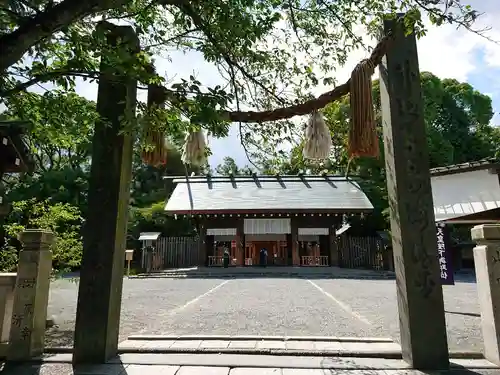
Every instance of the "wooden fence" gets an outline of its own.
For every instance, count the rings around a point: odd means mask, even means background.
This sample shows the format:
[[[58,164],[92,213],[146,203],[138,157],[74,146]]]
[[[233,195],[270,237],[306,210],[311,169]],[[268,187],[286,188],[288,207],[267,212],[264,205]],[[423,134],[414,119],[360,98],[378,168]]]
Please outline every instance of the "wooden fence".
[[[148,271],[157,271],[170,268],[180,268],[193,267],[199,265],[199,242],[198,237],[164,237],[157,240],[155,251],[151,254],[143,254],[142,259],[142,268]],[[381,238],[377,237],[358,237],[342,236],[337,239],[336,244],[339,256],[339,266],[347,268],[359,268],[380,270],[384,268],[383,257],[383,242]],[[326,264],[317,264],[320,265],[328,265]]]
[[[143,254],[142,261],[142,268],[148,271],[157,271],[170,268],[183,268],[197,266],[199,261],[199,249],[198,245],[199,241],[197,237],[160,237],[156,243],[155,251],[151,254]]]
[[[384,268],[383,257],[384,248],[382,239],[378,237],[356,237],[342,236],[337,239],[337,243],[339,256],[339,266],[347,268],[359,268],[380,270]]]

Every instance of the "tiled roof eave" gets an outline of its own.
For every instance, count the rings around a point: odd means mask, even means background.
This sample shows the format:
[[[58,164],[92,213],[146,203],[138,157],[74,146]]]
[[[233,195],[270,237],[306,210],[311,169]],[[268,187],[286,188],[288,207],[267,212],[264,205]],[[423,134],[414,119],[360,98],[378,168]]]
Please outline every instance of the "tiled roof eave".
[[[500,159],[486,159],[477,161],[458,164],[450,165],[442,167],[438,167],[430,169],[430,174],[434,177],[454,174],[461,173],[483,170],[488,169],[494,169],[492,170],[500,169]]]
[[[355,213],[369,213],[373,211],[373,208],[351,208],[311,209],[312,208],[302,209],[285,208],[279,209],[227,209],[187,210],[164,210],[168,214],[182,214],[187,215],[191,214],[196,215],[204,215],[239,214],[243,215],[248,214],[279,214],[284,215],[307,214],[332,214]]]

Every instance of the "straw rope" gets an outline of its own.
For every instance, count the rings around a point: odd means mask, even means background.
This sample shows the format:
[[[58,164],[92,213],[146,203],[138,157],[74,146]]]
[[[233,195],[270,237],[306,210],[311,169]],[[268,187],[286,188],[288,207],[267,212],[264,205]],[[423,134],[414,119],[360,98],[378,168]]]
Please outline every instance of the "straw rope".
[[[376,47],[369,58],[361,61],[352,72],[350,82],[350,101],[351,121],[349,135],[348,155],[350,160],[357,157],[379,157],[379,144],[373,107],[372,88],[372,75],[374,74],[375,68],[381,61],[387,49],[390,39],[386,38],[381,41]]]
[[[348,81],[325,93],[316,98],[294,105],[267,111],[220,111],[221,117],[231,122],[256,123],[276,121],[313,113],[350,93],[351,115],[351,125],[349,135],[349,156],[350,160],[355,157],[362,156],[378,157],[379,153],[379,147],[374,118],[372,98],[372,86],[371,77],[376,66],[380,64],[392,41],[393,35],[389,33],[381,39],[372,52],[369,58],[362,61],[355,67]],[[178,97],[174,91],[161,87],[155,86],[163,91],[164,100],[170,100],[174,104],[181,104]],[[153,136],[152,131],[146,133],[152,138],[154,144],[158,144],[158,136]],[[155,155],[155,161],[160,159],[160,155]],[[185,141],[194,142],[193,138]],[[188,151],[188,155],[195,152]]]
[[[279,108],[273,110],[256,112],[254,111],[222,111],[220,116],[232,122],[255,123],[284,120],[296,116],[300,116],[309,114],[316,110],[320,110],[330,103],[340,99],[349,93],[351,88],[350,78],[347,82],[338,86],[332,90],[324,93],[318,97],[295,105]],[[393,36],[389,33],[381,39],[372,52],[369,58],[373,66],[378,66],[381,62],[383,57],[390,46]]]
[[[372,61],[368,60],[364,60],[356,66],[351,75],[350,84],[350,102],[351,120],[349,134],[348,155],[350,159],[361,156],[372,157],[379,157],[378,139],[374,117],[372,94],[372,82],[371,77],[375,68]]]
[[[142,150],[141,155],[142,160],[147,164],[156,167],[165,164],[167,160],[167,147],[164,133],[152,125],[152,114],[148,113],[148,118],[144,125],[143,131],[145,146]],[[165,94],[163,89],[161,86],[153,85],[148,85],[148,111],[151,111],[155,107],[163,108],[165,99]]]

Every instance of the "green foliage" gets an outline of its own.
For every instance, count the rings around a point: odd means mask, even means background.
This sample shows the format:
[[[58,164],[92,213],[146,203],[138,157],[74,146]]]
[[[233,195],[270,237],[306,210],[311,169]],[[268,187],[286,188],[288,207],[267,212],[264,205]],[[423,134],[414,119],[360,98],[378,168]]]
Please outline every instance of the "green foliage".
[[[4,183],[10,202],[22,201],[33,198],[42,201],[49,199],[54,203],[58,202],[67,203],[79,208],[81,212],[85,213],[86,205],[92,136],[94,124],[97,118],[95,103],[72,93],[66,94],[60,91],[52,91],[42,95],[33,93],[25,93],[9,98],[6,103],[7,109],[3,115],[9,118],[30,122],[31,127],[25,138],[36,163],[35,172],[31,174],[4,176]]]
[[[10,272],[15,271],[17,267],[18,257],[18,251],[14,246],[6,245],[0,248],[0,272]]]
[[[16,249],[19,249],[18,235],[25,229],[44,229],[52,231],[56,236],[55,241],[51,249],[53,254],[53,268],[61,271],[70,270],[80,265],[82,254],[82,242],[80,232],[80,228],[83,221],[78,208],[74,207],[69,204],[55,203],[48,201],[38,202],[34,199],[13,203],[12,211],[6,219],[4,226],[4,230],[6,235],[6,242],[1,250],[0,267],[1,270],[13,270],[17,262],[17,253]]]
[[[241,167],[243,168],[238,167],[234,159],[230,157],[224,157],[223,163],[217,166],[215,172],[219,175],[223,176],[238,175],[247,175],[252,174],[251,168],[247,166]]]
[[[497,157],[499,149],[500,131],[497,127],[490,125],[493,113],[490,97],[479,92],[470,85],[450,79],[440,79],[429,72],[422,72],[421,76],[424,104],[424,112],[431,168]],[[349,97],[325,107],[324,115],[331,132],[333,144],[333,150],[331,159],[320,165],[305,160],[302,156],[302,145],[298,145],[292,149],[288,160],[267,161],[267,165],[275,163],[278,172],[295,174],[302,170],[310,170],[313,174],[326,170],[330,173],[343,175],[347,172],[357,180],[375,207],[375,211],[362,222],[370,230],[382,230],[388,228],[388,199],[386,185],[381,123],[379,82],[375,81],[373,87],[374,104],[379,135],[381,155],[380,159],[360,158],[348,164],[347,152],[349,128]]]
[[[161,201],[142,208],[132,208],[130,215],[131,215],[129,230],[129,235],[133,238],[138,238],[139,233],[148,231],[159,232],[166,236],[175,234],[175,236],[192,235],[194,232],[194,227],[188,220],[180,219],[176,220],[166,216],[164,211],[165,205],[165,201]]]
[[[75,169],[88,167],[88,160],[91,150],[91,140],[94,124],[98,117],[96,110],[96,104],[74,93],[68,93],[58,90],[44,92],[43,96],[35,93],[22,93],[8,98],[5,103],[7,108],[5,114],[9,117],[28,122],[32,125],[27,140],[37,162],[37,170],[44,171],[63,168],[67,166]]]
[[[397,13],[405,13],[404,23],[408,31],[414,30],[418,36],[426,34],[423,23],[426,18],[436,25],[450,23],[470,29],[479,14],[469,6],[443,0],[364,0],[353,2],[349,0],[331,1],[273,0],[207,0],[198,2],[175,0],[96,0],[92,1],[8,0],[0,9],[0,43],[2,50],[0,61],[0,98],[9,101],[20,93],[37,84],[51,82],[66,93],[74,90],[76,77],[91,81],[98,80],[100,57],[112,64],[119,72],[135,78],[144,85],[154,83],[167,87],[167,107],[155,109],[157,116],[146,116],[146,109],[140,105],[140,118],[149,118],[154,125],[177,137],[190,127],[202,127],[211,134],[222,137],[228,135],[229,123],[220,111],[244,107],[266,109],[310,98],[314,89],[320,82],[330,86],[335,85],[334,72],[345,63],[349,54],[363,45],[363,40],[352,32],[360,26],[364,26],[368,35],[375,38],[379,36],[381,23],[384,18],[394,18]],[[175,78],[175,72],[166,72],[170,80],[151,69],[154,54],[169,59],[171,50],[200,53],[207,62],[214,64],[227,80],[227,85],[209,86],[193,75]],[[293,139],[294,123],[283,121],[276,124],[261,124],[241,125],[240,130],[243,141],[257,150],[264,147],[275,151],[275,143]],[[133,25],[138,33],[142,50],[130,57],[120,49],[106,45],[107,29],[97,25],[102,21]]]
[[[166,108],[147,109],[139,103],[137,126],[143,126],[145,121],[168,134],[170,141],[177,146],[185,130],[200,127],[213,136],[227,136],[230,122],[223,111],[243,108],[270,109],[310,98],[318,82],[333,86],[335,70],[344,64],[350,52],[362,45],[363,41],[351,31],[362,24],[370,36],[378,36],[381,20],[406,11],[404,24],[420,36],[424,34],[423,21],[427,16],[434,24],[451,23],[470,29],[478,14],[473,9],[458,2],[428,0],[303,1],[299,0],[210,0],[198,1],[166,0],[100,0],[86,1],[64,0],[6,0],[0,8],[0,104],[6,105],[8,117],[32,121],[33,128],[27,139],[37,163],[36,173],[31,176],[9,176],[4,178],[9,199],[24,208],[13,212],[7,222],[11,231],[30,225],[54,227],[60,234],[55,252],[62,267],[78,266],[80,227],[70,227],[70,237],[65,237],[62,230],[76,213],[85,215],[92,134],[97,117],[95,104],[75,94],[75,78],[96,82],[100,78],[99,66],[101,60],[111,63],[118,73],[138,80],[142,88],[150,83],[166,86]],[[498,135],[485,123],[488,102],[480,98],[470,87],[451,81],[440,83],[447,93],[436,106],[429,106],[429,116],[434,116],[432,139],[434,164],[467,159],[473,150],[476,157],[480,156],[488,139],[498,140]],[[193,229],[190,222],[176,222],[162,216],[162,200],[172,192],[172,184],[161,179],[161,175],[182,175],[186,173],[175,147],[168,157],[167,170],[145,166],[137,154],[134,161],[129,228],[133,236],[144,228],[169,228],[177,233],[187,233]],[[336,157],[324,165],[307,165],[295,150],[289,163],[281,166],[283,151],[276,148],[276,144],[294,140],[296,125],[289,121],[240,125],[240,135],[245,145],[259,151],[268,150],[276,157],[266,160],[266,170],[272,172],[285,167],[291,171],[300,168],[345,170],[345,103],[336,103],[327,110],[330,123],[337,142]],[[194,76],[177,77],[175,72],[165,72],[170,80],[151,69],[154,54],[169,59],[172,50],[198,53],[215,66],[227,80],[226,84],[211,87]],[[139,35],[141,50],[131,56],[119,48],[107,44],[107,28],[97,26],[100,21],[133,25]],[[368,175],[377,169],[382,177],[384,168],[359,161],[352,168]],[[57,88],[42,95],[25,92],[42,83],[53,83]],[[1,252],[6,264],[12,264],[12,251]],[[221,173],[237,172],[233,165],[221,166]],[[378,191],[375,184],[372,190],[383,198],[383,191]],[[444,131],[434,123],[449,127]],[[468,133],[464,127],[467,122],[471,127]],[[461,130],[455,134],[452,125]]]
[[[3,176],[8,201],[14,203],[14,209],[6,219],[4,238],[5,245],[0,255],[0,269],[9,270],[16,267],[19,244],[16,239],[17,234],[25,228],[39,227],[55,230],[58,234],[54,250],[54,268],[59,271],[78,268],[80,266],[82,246],[81,235],[81,220],[76,220],[75,215],[85,215],[87,207],[87,194],[90,168],[93,125],[97,119],[95,104],[75,94],[56,91],[42,95],[31,93],[20,94],[8,99],[5,117],[31,121],[32,125],[31,131],[26,135],[26,142],[35,156],[36,168],[33,174]],[[141,231],[157,231],[177,235],[193,233],[193,226],[190,221],[175,220],[164,215],[164,201],[173,191],[172,180],[164,180],[163,176],[178,176],[186,174],[179,151],[172,145],[167,154],[168,164],[161,168],[155,168],[144,164],[141,159],[138,146],[134,156],[129,229],[130,239],[137,238]],[[187,173],[195,171],[190,168]]]

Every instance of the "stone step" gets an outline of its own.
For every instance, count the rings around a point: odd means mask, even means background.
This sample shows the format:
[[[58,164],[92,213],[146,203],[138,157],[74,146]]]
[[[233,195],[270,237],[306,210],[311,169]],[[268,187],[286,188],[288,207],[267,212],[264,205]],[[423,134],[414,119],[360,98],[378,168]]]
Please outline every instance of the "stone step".
[[[297,277],[312,278],[317,277],[321,278],[342,279],[395,279],[394,273],[390,272],[359,272],[355,271],[331,272],[284,271],[267,271],[265,270],[244,272],[246,271],[219,270],[217,271],[164,271],[148,273],[142,273],[135,276],[131,276],[131,278],[220,278],[243,277]]]
[[[358,357],[366,357],[401,358],[401,348],[399,344],[391,342],[364,342],[330,341],[270,340],[222,340],[212,339],[208,340],[183,339],[179,340],[128,340],[120,344],[119,348],[121,353],[208,353],[235,354],[261,354],[284,355],[328,355]]]
[[[240,340],[266,340],[287,341],[291,340],[298,341],[322,341],[333,342],[337,341],[342,342],[377,342],[382,343],[386,342],[391,343],[395,341],[389,337],[360,337],[338,336],[293,336],[249,335],[170,335],[160,335],[138,334],[129,336],[127,340],[141,340],[145,341],[164,340],[233,340],[231,341]]]
[[[286,374],[294,372],[276,371],[278,369],[309,369],[308,374],[345,373],[352,370],[356,375],[365,374],[398,375],[407,374],[424,374],[418,371],[413,372],[407,363],[399,359],[369,358],[362,358],[352,357],[348,358],[325,356],[288,356],[236,354],[210,354],[204,353],[198,354],[182,353],[158,354],[131,353],[123,354],[109,361],[107,365],[101,365],[92,372],[88,368],[86,373],[112,373],[105,370],[102,366],[119,366],[121,371],[129,366],[134,366],[137,373],[145,374],[152,373],[159,373],[160,367],[154,372],[151,366],[176,366],[172,374],[176,374],[180,366],[192,366],[198,368],[200,372],[191,372],[197,375],[211,373],[207,369],[218,368],[228,368],[226,374],[230,373],[229,369],[248,369],[245,374]],[[500,374],[499,368],[490,362],[483,359],[450,359],[450,369],[455,369],[461,374],[470,373],[466,370],[472,370],[474,374]],[[46,365],[71,363],[72,355],[68,353],[44,357],[43,361]],[[266,372],[265,369],[274,369],[274,372]],[[322,372],[312,372],[313,369],[320,369]],[[144,372],[139,371],[143,365]],[[297,374],[305,374],[298,370]]]
[[[197,268],[177,269],[157,271],[150,273],[140,273],[129,278],[230,278],[263,277],[267,278],[280,277],[315,278],[340,279],[394,280],[395,278],[395,273],[391,271],[382,271],[355,269],[349,269],[333,267],[304,268],[296,267],[269,267],[264,269],[256,267],[252,268],[236,267],[232,267],[228,269],[217,267],[211,268]],[[456,281],[465,280],[475,280],[474,274],[469,271],[460,271],[455,273],[455,277]]]
[[[269,336],[228,336],[224,335],[202,336],[194,335],[180,336],[142,335],[129,336],[131,337],[119,345],[119,353],[191,353],[196,354],[203,353],[268,355],[319,356],[353,357],[374,358],[402,359],[401,346],[389,338],[329,337],[309,337],[299,336],[291,337]],[[450,357],[455,358],[482,359],[483,355],[479,352],[461,351],[450,352]]]

